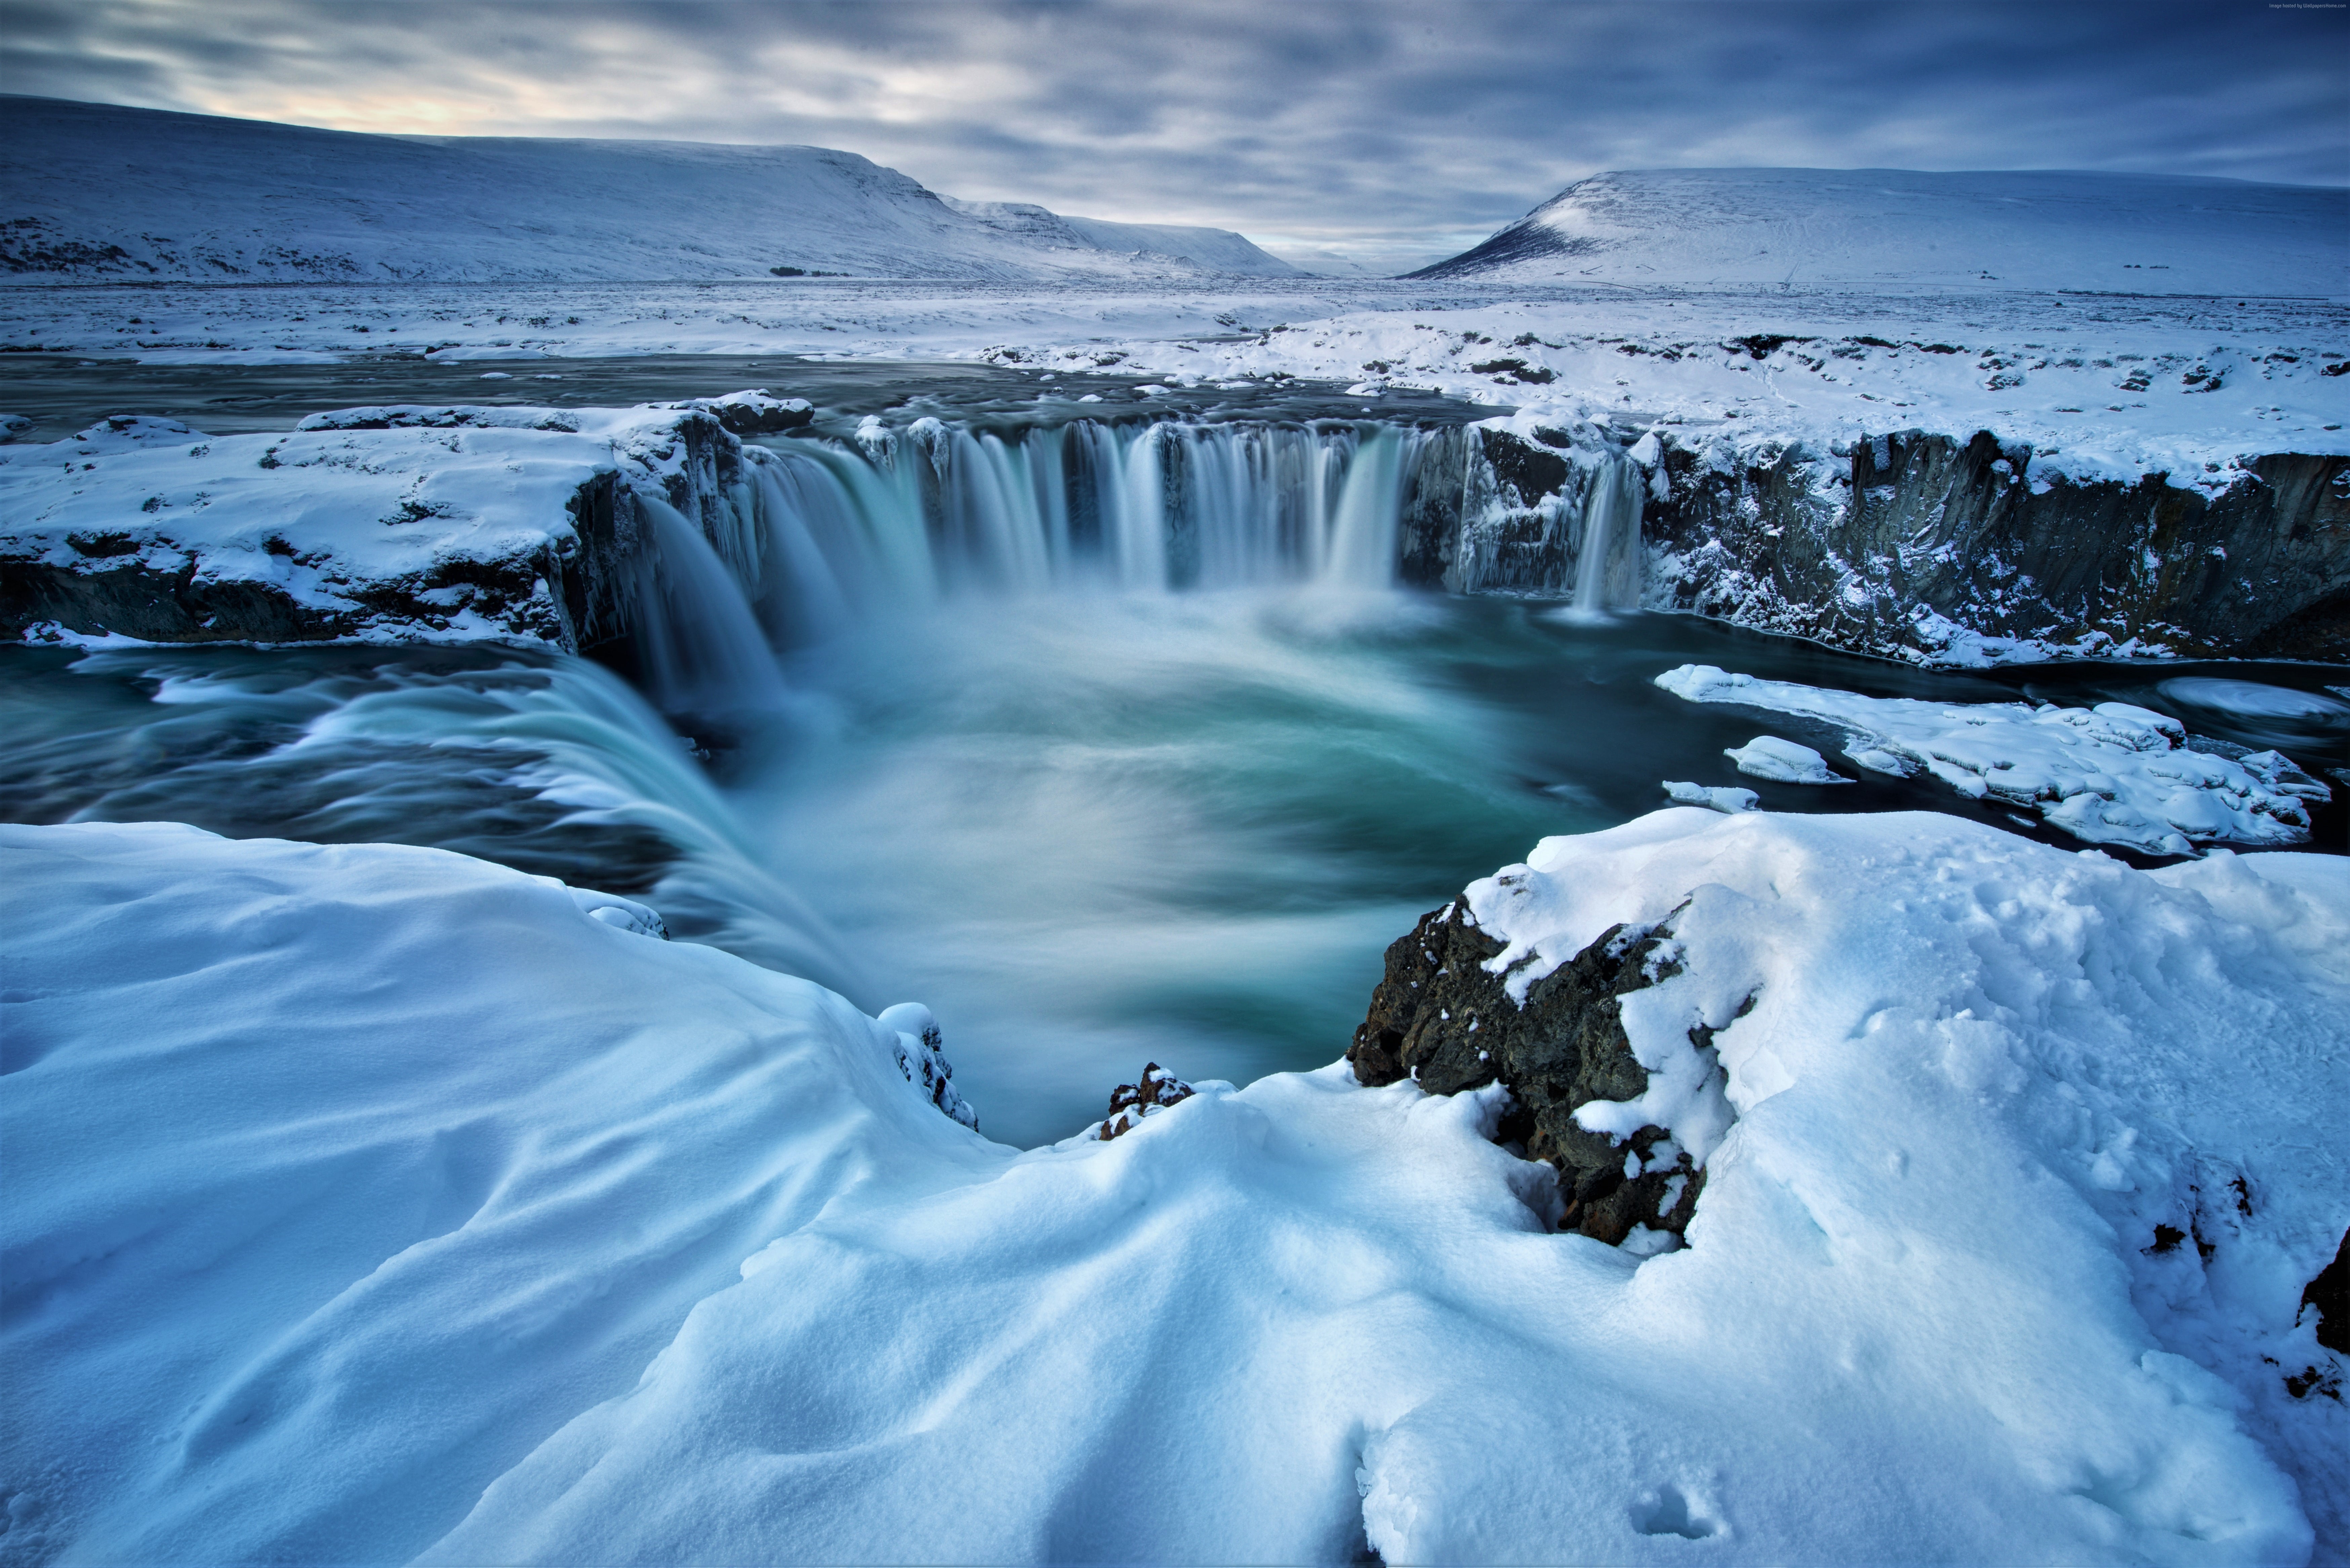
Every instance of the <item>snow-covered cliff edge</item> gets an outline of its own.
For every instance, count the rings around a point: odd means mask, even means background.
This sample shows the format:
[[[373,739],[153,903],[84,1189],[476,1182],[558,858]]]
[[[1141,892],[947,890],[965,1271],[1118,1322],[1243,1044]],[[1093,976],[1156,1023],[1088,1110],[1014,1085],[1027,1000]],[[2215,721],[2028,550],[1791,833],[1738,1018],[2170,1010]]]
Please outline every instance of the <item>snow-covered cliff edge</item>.
[[[1418,475],[1407,499],[1400,561],[1405,579],[1466,592],[1494,588],[1563,594],[1581,579],[1592,496],[1617,462],[1637,465],[1638,544],[1619,536],[1612,547],[1645,558],[1599,563],[1629,585],[1613,602],[1687,610],[1857,651],[1939,665],[2069,656],[2259,657],[2324,661],[2350,659],[2350,457],[2282,452],[2252,457],[2210,473],[2076,476],[2022,444],[1979,431],[1965,439],[1912,429],[1819,446],[1764,431],[1655,430],[1627,446],[1607,427],[1519,418],[1447,438],[1451,448]]]
[[[667,509],[695,540],[726,542],[750,527],[744,444],[727,426],[779,428],[807,418],[806,405],[747,393],[684,405],[619,410],[405,406],[353,409],[312,416],[293,432],[213,437],[161,419],[121,415],[61,442],[0,448],[0,636],[17,640],[34,628],[153,641],[525,640],[577,651],[619,638],[642,618],[654,536]]]

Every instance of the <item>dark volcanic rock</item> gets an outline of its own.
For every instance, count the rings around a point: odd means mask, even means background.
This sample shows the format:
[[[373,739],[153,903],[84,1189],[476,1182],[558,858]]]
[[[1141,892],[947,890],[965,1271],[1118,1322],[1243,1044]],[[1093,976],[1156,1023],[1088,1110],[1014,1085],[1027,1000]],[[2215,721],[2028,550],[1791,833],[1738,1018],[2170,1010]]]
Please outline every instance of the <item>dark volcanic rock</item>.
[[[699,400],[683,406],[700,409],[716,415],[726,431],[739,436],[778,433],[807,427],[814,419],[813,406],[802,398],[779,399],[764,389],[754,389],[714,399]]]
[[[1410,1077],[1426,1092],[1449,1095],[1499,1080],[1517,1102],[1499,1135],[1558,1168],[1565,1213],[1560,1227],[1617,1244],[1636,1224],[1679,1234],[1689,1222],[1705,1178],[1660,1127],[1644,1127],[1623,1145],[1575,1125],[1572,1113],[1588,1102],[1633,1100],[1647,1090],[1649,1075],[1635,1057],[1621,1022],[1617,999],[1679,972],[1666,929],[1614,927],[1572,960],[1529,987],[1523,1007],[1509,997],[1503,977],[1485,967],[1504,947],[1476,926],[1464,900],[1458,899],[1430,914],[1386,952],[1386,971],[1347,1054],[1359,1082],[1372,1087]]]
[[[2350,1354],[2350,1232],[2346,1232],[2333,1262],[2309,1282],[2301,1300],[2303,1307],[2314,1307],[2317,1314],[2316,1337],[2321,1345],[2338,1353]]]
[[[2334,659],[2350,653],[2350,459],[2281,453],[2250,459],[2234,483],[2210,493],[2151,473],[2135,481],[2024,481],[2032,450],[1980,431],[1965,440],[1910,430],[1855,442],[1847,460],[1835,462],[1790,444],[1760,443],[1736,457],[1666,443],[1670,499],[1647,508],[1642,533],[1663,554],[1666,595],[1677,607],[1873,654],[1936,653],[1933,618],[1987,636],[2045,639],[2068,645],[2099,634],[2118,644],[2147,639],[2182,655]]]
[[[1099,1141],[1109,1141],[1139,1127],[1145,1116],[1152,1111],[1170,1106],[1194,1095],[1194,1088],[1155,1063],[1148,1063],[1139,1083],[1118,1085],[1111,1096],[1108,1115],[1100,1125],[1097,1136]]]
[[[1647,602],[1878,656],[1934,659],[1956,632],[2028,639],[2109,654],[2138,639],[2183,656],[2335,659],[2350,657],[2350,458],[2279,452],[2244,460],[2225,484],[2196,484],[2158,472],[2129,480],[2026,479],[2033,450],[1981,431],[1963,439],[1911,429],[1857,441],[1844,456],[1816,452],[1794,441],[1657,431],[1661,457],[1646,489],[1639,535],[1651,564]],[[1402,581],[1456,591],[1559,591],[1573,579],[1590,477],[1611,448],[1596,436],[1539,431],[1534,440],[1481,427],[1430,441],[1405,489],[1398,569]]]

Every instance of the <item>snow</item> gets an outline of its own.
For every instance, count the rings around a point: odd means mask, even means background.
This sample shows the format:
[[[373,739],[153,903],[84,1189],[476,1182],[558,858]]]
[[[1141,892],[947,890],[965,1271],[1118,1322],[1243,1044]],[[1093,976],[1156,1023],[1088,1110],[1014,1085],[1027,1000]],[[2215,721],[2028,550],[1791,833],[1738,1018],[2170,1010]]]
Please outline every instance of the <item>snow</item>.
[[[1147,260],[1177,260],[1211,273],[1238,276],[1295,276],[1299,270],[1230,231],[1191,226],[1128,223],[1058,214],[1030,203],[969,202],[941,197],[948,207],[1004,232],[1026,236],[1062,248],[1093,248]]]
[[[1576,182],[1471,251],[1425,270],[1427,275],[1590,280],[1639,285],[1812,282],[1942,287],[1995,283],[2009,288],[2139,293],[2242,293],[2342,298],[2350,293],[2350,190],[2197,177],[2037,170],[1975,172],[1738,168],[1607,171]]]
[[[1728,814],[1756,809],[1760,801],[1754,791],[1736,786],[1707,786],[1686,781],[1665,781],[1662,786],[1669,799],[1677,805],[1700,807]]]
[[[250,583],[277,590],[298,605],[348,618],[350,636],[363,639],[560,641],[560,628],[543,577],[522,600],[501,599],[478,580],[480,568],[513,566],[526,586],[550,553],[568,556],[580,543],[571,506],[582,486],[607,473],[660,501],[681,469],[680,418],[702,408],[740,419],[782,403],[748,391],[725,399],[624,410],[411,406],[358,408],[307,417],[294,432],[212,436],[162,418],[119,415],[62,441],[0,448],[0,550],[82,573],[130,565],[211,585]],[[402,604],[380,597],[393,584],[414,590]]]
[[[2156,855],[2186,855],[2198,844],[2293,845],[2309,839],[2308,803],[2329,800],[2331,791],[2273,750],[2232,759],[2192,750],[2178,720],[2139,707],[2110,701],[2087,710],[2032,703],[1945,703],[1909,699],[1877,698],[1732,673],[1710,665],[1684,665],[1656,677],[1656,685],[1688,701],[1732,704],[1813,719],[1845,732],[1844,754],[1865,769],[1898,777],[1924,772],[1972,799],[1991,797],[2038,811],[2049,825],[2087,842],[2118,844]],[[1779,740],[1751,766],[1748,758],[1773,738],[1766,736],[1732,755],[1742,773],[1787,779],[1798,752],[1826,774],[1825,760],[1808,749]]]
[[[0,1341],[16,1418],[3,1428],[14,1550],[125,1561],[1681,1561],[1692,1538],[1721,1561],[2295,1562],[2350,1524],[2350,1411],[2285,1392],[2283,1376],[2330,1361],[2298,1298],[2350,1219],[2338,1110],[2350,1088],[2350,865],[2311,856],[2215,857],[2148,873],[1938,815],[1825,817],[1668,810],[1604,833],[1554,840],[1468,893],[1479,921],[1539,970],[1622,923],[1668,927],[1680,967],[1624,1010],[1657,1100],[1708,1172],[1685,1249],[1653,1251],[1544,1232],[1546,1173],[1487,1141],[1502,1096],[1357,1088],[1345,1066],[1197,1089],[1127,1132],[1014,1154],[943,1116],[898,1064],[917,1013],[869,1020],[816,986],[591,919],[561,886],[437,851],[226,841],[170,825],[0,828],[9,872],[8,1254],[19,1308]]]
[[[1851,782],[1834,773],[1818,752],[1783,738],[1766,734],[1758,736],[1742,747],[1724,751],[1742,774],[1777,782],[1815,784],[1829,784]]]
[[[665,141],[379,136],[56,99],[0,95],[0,138],[9,145],[12,228],[0,250],[0,269],[34,280],[378,283],[510,279],[764,279],[780,290],[802,285],[771,278],[775,266],[867,276],[955,278],[1188,277],[1227,272],[1288,276],[1294,270],[1228,231],[1066,221],[1045,211],[1030,231],[951,204],[903,174],[839,150]]]
[[[2339,308],[2312,302],[2194,298],[2101,299],[2042,293],[1933,294],[1847,288],[1621,291],[1544,286],[1366,283],[1318,279],[1054,286],[820,281],[800,285],[309,287],[22,288],[9,295],[0,348],[179,363],[299,361],[426,352],[442,360],[698,352],[880,359],[979,359],[1038,370],[1132,373],[1138,380],[1185,386],[1301,377],[1352,387],[1376,410],[1386,389],[1422,389],[1516,410],[1508,423],[1525,432],[1596,423],[1634,443],[1652,432],[1722,466],[1797,443],[1823,460],[1870,437],[1914,428],[1965,439],[1980,429],[2032,449],[2026,482],[2125,480],[2158,472],[2210,489],[2238,482],[2243,457],[2278,452],[2350,455],[2350,363]]]
[[[5,1425],[11,1549],[34,1562],[68,1546],[119,1561],[395,1560],[420,1549],[494,1477],[586,1403],[624,1391],[699,1299],[731,1281],[739,1261],[842,1194],[999,1167],[1006,1158],[940,1115],[899,1075],[889,1034],[828,993],[704,948],[651,940],[596,914],[645,908],[430,849],[231,842],[172,825],[0,829],[9,869],[5,1241],[13,1320],[0,1345],[14,1411]]]

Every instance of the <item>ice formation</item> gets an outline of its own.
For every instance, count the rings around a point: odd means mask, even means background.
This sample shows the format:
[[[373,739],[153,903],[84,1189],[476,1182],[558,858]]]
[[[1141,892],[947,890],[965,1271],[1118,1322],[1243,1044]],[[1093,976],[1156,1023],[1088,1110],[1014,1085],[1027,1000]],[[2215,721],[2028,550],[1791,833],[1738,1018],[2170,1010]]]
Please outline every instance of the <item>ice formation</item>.
[[[2292,845],[2308,841],[2310,803],[2329,800],[2331,791],[2274,750],[2232,759],[2193,750],[2178,721],[2127,703],[2106,702],[2088,710],[2024,703],[1952,703],[1877,698],[1722,671],[1714,666],[1686,665],[1656,677],[1656,685],[1689,701],[1735,704],[1814,720],[1845,732],[1844,754],[1864,769],[1901,777],[1925,772],[1970,798],[1992,797],[2038,811],[2048,824],[2087,842],[2123,845],[2152,854],[2185,855],[2202,844]]]

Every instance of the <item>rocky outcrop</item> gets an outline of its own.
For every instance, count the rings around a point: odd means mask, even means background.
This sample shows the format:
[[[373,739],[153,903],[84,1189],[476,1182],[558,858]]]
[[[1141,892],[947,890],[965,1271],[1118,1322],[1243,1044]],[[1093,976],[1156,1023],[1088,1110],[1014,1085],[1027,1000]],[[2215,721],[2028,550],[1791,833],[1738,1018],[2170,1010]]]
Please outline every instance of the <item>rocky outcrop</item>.
[[[2340,1354],[2350,1355],[2350,1232],[2345,1232],[2333,1261],[2306,1285],[2301,1302],[2303,1309],[2315,1314],[2315,1336],[2321,1345]]]
[[[2275,454],[2247,460],[2225,484],[2173,484],[2165,473],[2126,482],[2033,473],[2032,449],[1978,432],[1967,440],[1908,430],[1856,442],[1841,458],[1774,442],[1742,449],[1665,442],[1661,455],[1670,498],[1651,504],[1643,528],[1657,559],[1649,590],[1655,602],[1871,653],[1932,659],[1960,632],[2115,651],[2134,644],[2181,655],[2334,659],[2350,656],[2350,458]]]
[[[1597,430],[1536,427],[1531,439],[1492,427],[1469,427],[1431,435],[1405,486],[1399,519],[1399,579],[1408,584],[1457,593],[1565,594],[1575,586],[1585,551],[1588,506],[1610,463],[1623,461],[1612,443]],[[1638,554],[1638,539],[1628,532],[1606,551],[1611,576]]]
[[[2034,464],[2033,449],[1981,431],[1964,440],[1915,430],[1880,435],[1825,453],[1794,441],[1661,431],[1633,451],[1646,460],[1640,536],[1648,559],[1643,601],[1858,651],[1929,662],[1968,661],[2008,640],[2028,654],[2165,652],[2179,656],[2350,659],[2350,457],[2280,453],[2247,459],[2230,473],[2088,480]],[[1563,592],[1575,582],[1589,486],[1619,449],[1598,431],[1473,428],[1431,441],[1406,492],[1399,566],[1404,581],[1460,591]]]
[[[942,1033],[931,1011],[920,1003],[899,1003],[885,1009],[875,1016],[876,1023],[894,1034],[894,1060],[905,1080],[918,1088],[923,1097],[951,1119],[976,1132],[978,1126],[976,1111],[963,1099],[952,1083],[952,1066],[944,1054]]]
[[[1144,1118],[1193,1096],[1194,1088],[1155,1063],[1148,1063],[1138,1083],[1120,1085],[1112,1092],[1107,1115],[1091,1132],[1097,1141],[1110,1141],[1139,1127]]]
[[[1511,998],[1503,977],[1486,968],[1506,945],[1477,926],[1465,900],[1458,899],[1428,915],[1387,950],[1385,974],[1347,1054],[1358,1082],[1373,1087],[1409,1078],[1427,1093],[1449,1095],[1498,1082],[1509,1089],[1515,1106],[1503,1119],[1497,1137],[1557,1168],[1564,1211],[1558,1226],[1617,1245],[1638,1227],[1679,1235],[1692,1214],[1705,1179],[1666,1128],[1643,1126],[1623,1141],[1580,1126],[1574,1113],[1591,1103],[1635,1101],[1648,1089],[1648,1074],[1635,1055],[1621,1022],[1618,999],[1679,972],[1669,931],[1616,926],[1555,971],[1528,985],[1523,1005]]]
[[[728,427],[791,429],[806,409],[758,394],[668,410],[606,415],[603,428],[582,431],[581,416],[566,410],[410,407],[351,409],[311,417],[295,432],[213,438],[168,421],[125,415],[50,446],[9,448],[0,462],[0,639],[20,640],[34,628],[161,642],[300,642],[350,639],[537,641],[578,652],[622,639],[631,630],[651,535],[644,507],[671,505],[715,542],[741,534],[748,452]]]

